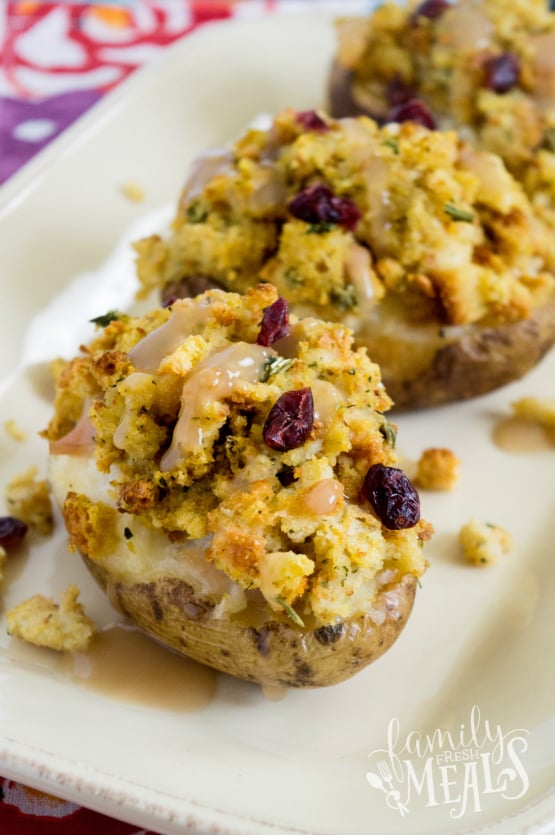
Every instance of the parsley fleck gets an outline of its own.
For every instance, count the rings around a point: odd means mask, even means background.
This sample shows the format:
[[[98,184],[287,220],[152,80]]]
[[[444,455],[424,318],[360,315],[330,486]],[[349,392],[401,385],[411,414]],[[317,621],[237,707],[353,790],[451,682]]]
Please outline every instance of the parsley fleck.
[[[208,215],[207,210],[203,208],[199,202],[195,201],[187,208],[186,212],[187,218],[190,223],[194,224],[201,223],[205,221]]]
[[[341,310],[347,311],[357,306],[357,301],[356,292],[353,285],[349,284],[340,289],[335,288],[330,292],[330,301]]]
[[[127,527],[125,527],[124,530],[124,536],[127,541],[133,537],[133,532]]]
[[[274,601],[281,606],[292,620],[299,626],[304,627],[304,622],[295,610],[281,597],[277,597]]]
[[[380,427],[380,432],[388,444],[394,449],[396,442],[396,430],[394,426],[386,419],[384,419],[384,423]]]
[[[91,319],[90,322],[100,327],[107,327],[112,321],[116,321],[121,319],[122,315],[119,311],[115,310],[111,310],[106,313],[97,317]]]
[[[260,382],[266,383],[273,376],[280,372],[288,370],[293,363],[293,359],[288,359],[278,356],[271,356],[265,361]]]
[[[395,155],[399,155],[399,145],[398,140],[392,138],[386,138],[381,144],[392,149]]]
[[[474,213],[458,207],[452,203],[448,202],[444,204],[443,211],[448,215],[456,222],[467,222],[472,223],[474,219]]]
[[[334,228],[335,224],[327,221],[319,221],[321,222],[312,223],[308,228],[306,234],[324,234],[330,231]]]

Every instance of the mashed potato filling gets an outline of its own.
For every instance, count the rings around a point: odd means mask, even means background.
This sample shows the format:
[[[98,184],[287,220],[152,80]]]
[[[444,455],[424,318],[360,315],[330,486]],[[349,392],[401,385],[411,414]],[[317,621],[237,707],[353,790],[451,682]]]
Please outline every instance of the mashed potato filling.
[[[371,464],[395,465],[394,433],[383,414],[391,405],[376,367],[363,349],[353,350],[351,333],[342,325],[291,316],[289,333],[268,346],[258,344],[264,312],[277,300],[276,288],[266,283],[241,295],[215,290],[138,318],[119,316],[63,370],[59,378],[54,415],[46,433],[51,445],[50,477],[63,510],[71,546],[105,568],[116,581],[142,583],[166,576],[183,579],[220,614],[242,611],[252,602],[268,606],[276,616],[323,624],[368,612],[376,592],[386,583],[398,581],[405,574],[421,575],[427,567],[420,548],[432,529],[424,520],[405,530],[387,530],[361,495],[361,484]],[[301,389],[313,393],[314,417],[305,441],[278,450],[267,443],[266,422],[280,396]],[[75,427],[89,421],[94,434],[83,432],[83,446],[75,443]]]

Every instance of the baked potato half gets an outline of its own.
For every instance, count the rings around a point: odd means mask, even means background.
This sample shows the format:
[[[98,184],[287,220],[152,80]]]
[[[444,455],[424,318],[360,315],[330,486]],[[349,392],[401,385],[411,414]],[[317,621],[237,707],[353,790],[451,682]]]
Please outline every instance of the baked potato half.
[[[295,312],[346,324],[382,369],[383,380],[397,408],[427,407],[480,395],[524,375],[555,341],[555,243],[551,225],[545,222],[497,155],[473,149],[453,132],[436,131],[412,122],[380,125],[366,117],[333,119],[322,113],[287,111],[278,115],[268,130],[249,130],[230,150],[208,153],[195,163],[168,237],[152,236],[136,243],[138,274],[145,292],[157,288],[165,299],[194,293],[213,284],[242,293],[259,280],[273,283]]]
[[[138,318],[121,316],[110,323],[91,345],[67,365],[59,380],[53,419],[46,432],[50,445],[50,479],[68,530],[70,547],[79,552],[108,595],[139,627],[170,648],[237,677],[265,684],[312,687],[338,683],[381,655],[399,635],[413,606],[416,580],[427,568],[421,549],[432,529],[421,519],[417,492],[396,464],[395,431],[383,414],[391,406],[376,366],[362,349],[353,350],[351,333],[342,325],[289,316],[287,304],[272,285],[261,285],[243,295],[214,290]]]

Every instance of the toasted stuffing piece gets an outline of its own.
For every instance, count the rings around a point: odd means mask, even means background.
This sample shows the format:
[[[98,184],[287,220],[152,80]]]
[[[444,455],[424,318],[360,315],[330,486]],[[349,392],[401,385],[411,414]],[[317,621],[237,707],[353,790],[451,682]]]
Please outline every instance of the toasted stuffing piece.
[[[412,122],[380,126],[367,117],[337,120],[321,115],[317,129],[299,113],[289,109],[277,115],[269,130],[249,130],[231,149],[199,158],[181,196],[170,235],[165,239],[155,235],[137,242],[138,272],[144,291],[196,282],[200,276],[239,293],[262,280],[272,283],[297,311],[349,324],[361,340],[376,316],[395,316],[401,308],[403,318],[415,324],[448,325],[482,324],[492,326],[527,319],[535,307],[543,305],[555,292],[555,238],[542,222],[520,186],[496,156],[465,144],[454,131],[433,131]]]
[[[69,585],[61,596],[60,604],[56,604],[53,600],[38,594],[19,604],[7,612],[7,633],[37,646],[45,647],[59,651],[82,651],[87,649],[95,631],[95,625],[86,615],[83,606],[78,602],[79,590],[76,585]]]
[[[95,341],[67,366],[59,380],[54,416],[46,433],[51,445],[50,475],[70,535],[70,545],[125,582],[146,582],[168,569],[205,595],[201,577],[206,574],[219,584],[215,598],[238,612],[254,593],[285,619],[293,608],[319,625],[365,613],[382,584],[409,573],[418,576],[427,569],[421,546],[432,526],[401,508],[404,523],[382,518],[360,491],[371,464],[384,465],[387,474],[397,461],[394,432],[384,416],[391,403],[381,382],[379,369],[361,348],[354,350],[352,334],[344,325],[287,315],[287,306],[270,284],[262,284],[242,295],[214,289],[138,318],[113,319]]]
[[[336,62],[351,74],[353,94],[365,110],[385,121],[407,119],[411,111],[422,118],[425,112],[441,128],[454,128],[471,137],[478,147],[499,155],[513,175],[522,182],[535,205],[553,221],[555,214],[555,121],[553,103],[555,76],[555,16],[546,0],[463,0],[427,3],[404,3],[385,2],[367,18],[339,20],[338,25],[339,44]],[[348,111],[339,99],[333,105],[343,116]]]
[[[3,572],[4,566],[7,560],[7,552],[5,548],[0,545],[0,583],[2,582],[3,578]]]
[[[499,526],[472,519],[462,527],[459,533],[459,541],[462,547],[463,556],[466,561],[479,566],[495,564],[505,554],[512,550],[512,538],[509,532]]]
[[[460,476],[460,459],[449,448],[429,448],[424,450],[418,462],[418,467],[415,482],[418,486],[424,489],[442,491],[452,490],[459,480]]]
[[[121,190],[124,196],[130,201],[134,203],[140,203],[144,201],[145,197],[145,193],[142,187],[137,183],[133,181],[128,181],[121,185]]]
[[[47,481],[37,479],[37,467],[32,467],[23,473],[13,478],[8,484],[5,491],[5,498],[7,507],[10,513],[24,522],[32,529],[43,535],[49,535],[53,528],[53,512]]]
[[[524,420],[536,423],[543,427],[553,442],[555,442],[555,398],[547,398],[525,397],[511,404],[515,416]]]
[[[24,442],[26,439],[26,434],[17,424],[15,420],[7,420],[4,425],[6,431],[9,436],[14,440],[18,442]]]

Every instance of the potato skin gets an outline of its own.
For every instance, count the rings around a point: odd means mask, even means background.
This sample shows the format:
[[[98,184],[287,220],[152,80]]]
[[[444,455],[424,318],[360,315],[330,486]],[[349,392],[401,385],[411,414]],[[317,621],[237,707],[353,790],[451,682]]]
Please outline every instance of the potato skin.
[[[313,688],[336,684],[348,678],[383,654],[395,641],[401,632],[412,609],[417,581],[412,575],[405,575],[398,583],[382,588],[374,601],[373,608],[384,608],[385,620],[379,627],[367,616],[310,631],[282,621],[271,620],[256,628],[229,619],[213,620],[209,617],[214,604],[195,597],[193,589],[184,581],[170,577],[162,577],[156,581],[129,585],[112,581],[106,570],[88,558],[83,558],[90,571],[103,588],[110,590],[110,598],[117,601],[122,610],[144,631],[170,649],[235,677],[265,685],[285,686],[295,688]]]
[[[373,339],[361,339],[361,343],[367,345],[371,358],[380,365],[385,386],[394,403],[394,409],[398,411],[433,407],[482,395],[516,380],[523,376],[537,364],[555,342],[555,299],[535,309],[529,319],[493,327],[470,326],[464,335],[433,352],[429,365],[417,374],[407,376],[406,366],[398,365],[381,340],[378,328]]]

